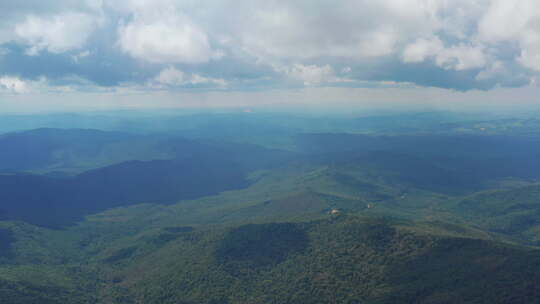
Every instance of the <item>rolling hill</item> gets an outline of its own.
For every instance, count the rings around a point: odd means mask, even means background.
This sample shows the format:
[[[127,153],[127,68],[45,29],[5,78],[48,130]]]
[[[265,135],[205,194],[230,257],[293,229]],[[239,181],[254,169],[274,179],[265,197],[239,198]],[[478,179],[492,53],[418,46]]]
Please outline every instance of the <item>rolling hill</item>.
[[[0,298],[12,303],[394,303],[539,303],[540,293],[538,234],[538,164],[534,158],[539,149],[536,137],[496,137],[411,135],[405,136],[372,136],[348,134],[304,134],[297,137],[297,152],[277,150],[249,144],[212,139],[185,139],[170,135],[150,137],[84,130],[55,130],[49,129],[5,135],[5,143],[29,151],[18,160],[14,149],[4,153],[3,164],[14,164],[0,176]],[[70,159],[69,165],[56,165],[59,159]],[[82,170],[57,172],[58,167]],[[35,160],[26,164],[24,157]],[[115,163],[100,162],[102,158]]]

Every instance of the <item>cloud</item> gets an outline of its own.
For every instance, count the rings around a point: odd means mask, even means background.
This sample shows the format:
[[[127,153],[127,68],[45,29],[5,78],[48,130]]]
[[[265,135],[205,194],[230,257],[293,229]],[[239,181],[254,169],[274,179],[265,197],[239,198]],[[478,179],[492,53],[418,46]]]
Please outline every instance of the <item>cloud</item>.
[[[424,61],[426,58],[434,56],[440,51],[444,48],[442,41],[437,37],[432,37],[431,39],[419,38],[415,42],[408,45],[404,49],[402,57],[404,62],[409,63],[415,63]]]
[[[24,80],[16,76],[11,76],[5,75],[0,77],[0,94],[19,95],[32,95],[43,96],[40,94],[60,94],[77,91],[77,87],[75,87],[71,84],[67,86],[63,85],[54,85],[45,77],[40,77],[35,80]]]
[[[123,90],[127,85],[150,91],[206,90],[230,91],[273,90],[282,88],[297,89],[307,87],[388,87],[380,84],[451,88],[459,91],[528,86],[540,77],[540,2],[533,0],[508,1],[504,0],[377,0],[342,0],[339,5],[324,1],[302,0],[271,0],[254,3],[250,0],[195,1],[191,0],[60,0],[51,2],[32,0],[22,1],[6,0],[0,2],[0,75],[17,75],[27,85],[45,76],[50,86],[70,87],[76,90]]]
[[[435,61],[438,66],[446,69],[463,70],[478,68],[484,67],[486,63],[486,59],[481,46],[472,46],[463,44],[459,44],[448,48],[441,49],[435,57]]]
[[[480,38],[484,41],[491,42],[497,42],[507,40],[519,39],[524,29],[528,29],[532,24],[530,24],[531,20],[539,16],[540,3],[533,0],[510,1],[498,0],[493,0],[487,8],[486,13],[483,15],[478,24],[478,30]]]
[[[359,51],[358,49],[359,56],[368,57],[385,56],[394,53],[395,44],[399,41],[399,33],[393,27],[388,27],[388,28],[376,30],[371,32],[366,33],[362,40],[360,40],[358,45]]]
[[[328,83],[347,82],[351,82],[352,80],[345,78],[336,76],[334,69],[329,65],[320,66],[314,65],[309,65],[295,64],[289,67],[277,67],[276,70],[283,73],[288,77],[294,80],[300,81],[306,86],[313,86]],[[350,72],[350,67],[348,70],[346,66],[343,71],[346,73]]]
[[[445,69],[462,70],[477,68],[481,68],[486,65],[486,57],[481,46],[474,46],[463,44],[463,43],[446,48],[438,37],[434,37],[430,39],[425,39],[421,38],[410,44],[405,47],[402,57],[404,62],[409,63],[414,63],[421,62],[430,58],[434,59],[435,64],[440,67]]]
[[[184,72],[173,67],[168,67],[162,70],[161,70],[159,74],[151,81],[150,86],[156,88],[162,88],[168,86],[174,87],[183,86],[197,86],[201,85],[223,87],[227,86],[227,82],[223,79],[217,78],[211,78],[202,76],[194,73],[190,74],[184,73]]]
[[[77,54],[72,56],[73,61],[77,63],[82,59],[91,55],[91,53],[88,49]]]
[[[185,80],[186,76],[185,73],[172,67],[168,67],[160,72],[155,78],[155,80],[157,83],[169,85],[180,85],[185,83],[186,79]]]
[[[487,43],[498,44],[513,42],[517,43],[520,49],[520,53],[517,62],[530,69],[540,71],[540,2],[533,0],[510,1],[498,0],[493,0],[478,24],[478,31],[479,39]]]
[[[118,44],[124,52],[135,58],[154,63],[183,63],[194,64],[207,62],[213,58],[219,58],[220,54],[212,49],[207,34],[187,16],[169,7],[165,9],[135,12],[132,20],[127,22],[119,27],[118,31],[119,39]]]
[[[60,53],[82,48],[97,25],[93,17],[86,14],[75,12],[67,12],[50,17],[43,17],[32,15],[27,16],[24,22],[20,23],[15,26],[15,32],[19,39],[25,44],[29,46],[27,50],[27,55],[37,55],[41,50],[46,50],[52,53]]]
[[[520,41],[522,48],[521,54],[518,60],[522,65],[533,70],[540,71],[540,33],[533,31],[529,31],[524,34]]]
[[[435,11],[428,3],[432,1],[415,0],[409,1],[358,1],[346,0],[337,5],[321,2],[314,5],[313,1],[288,1],[282,0],[266,1],[255,6],[249,0],[234,1],[235,10],[220,18],[225,18],[224,26],[216,30],[228,39],[230,44],[238,45],[245,52],[260,59],[277,58],[295,58],[296,60],[323,57],[338,57],[357,58],[389,55],[395,52],[399,43],[414,35],[421,34],[436,26],[432,17]]]
[[[0,92],[15,93],[19,94],[20,93],[25,93],[29,91],[29,88],[27,84],[23,81],[17,77],[5,76],[1,76],[0,79]]]

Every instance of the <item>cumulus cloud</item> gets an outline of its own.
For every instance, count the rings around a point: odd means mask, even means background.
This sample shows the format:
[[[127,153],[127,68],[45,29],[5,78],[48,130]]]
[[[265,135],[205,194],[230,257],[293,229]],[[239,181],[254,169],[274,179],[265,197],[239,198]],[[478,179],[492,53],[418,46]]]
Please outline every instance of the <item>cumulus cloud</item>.
[[[21,41],[30,46],[27,50],[27,55],[37,55],[41,50],[46,50],[52,53],[60,53],[76,49],[82,48],[97,25],[93,17],[86,14],[75,12],[67,12],[50,17],[42,17],[34,15],[27,16],[25,20],[15,26],[15,33]]]
[[[495,61],[489,68],[482,71],[476,75],[475,79],[480,80],[487,80],[498,76],[507,72],[503,62],[499,61]]]
[[[441,67],[446,69],[463,70],[478,68],[483,67],[486,63],[486,59],[481,46],[473,46],[462,44],[443,49],[436,55],[435,60],[436,64]]]
[[[25,93],[29,91],[29,88],[27,84],[22,80],[17,77],[5,76],[0,76],[0,92],[5,91],[3,92],[14,93]]]
[[[169,85],[180,85],[185,83],[186,79],[185,73],[172,67],[168,67],[168,68],[162,70],[155,78],[155,80],[157,83]]]
[[[359,48],[358,55],[365,57],[372,57],[383,56],[391,54],[394,52],[395,45],[399,40],[399,32],[390,26],[389,28],[383,29],[378,30],[366,33],[364,37],[359,41],[358,48]]]
[[[228,84],[224,79],[218,78],[213,78],[205,77],[195,73],[189,74],[186,73],[173,67],[168,67],[160,71],[160,72],[153,80],[150,84],[151,87],[158,88],[162,88],[168,86],[181,86],[192,85],[190,86],[207,85],[220,87],[224,87]]]
[[[154,63],[185,63],[194,64],[207,62],[213,58],[219,58],[220,54],[212,49],[207,35],[204,30],[195,24],[188,16],[174,10],[174,8],[168,7],[169,8],[155,10],[134,12],[132,20],[125,23],[118,28],[119,40],[119,45],[124,52],[138,59],[148,61]]]
[[[520,38],[520,43],[522,48],[520,58],[519,56],[518,61],[524,66],[537,71],[540,71],[540,32],[530,31],[525,33],[521,39]]]
[[[363,57],[384,56],[394,53],[400,42],[434,27],[432,15],[436,12],[427,1],[420,0],[402,1],[383,0],[379,1],[343,1],[338,5],[319,3],[315,6],[312,1],[288,1],[282,0],[266,1],[255,6],[249,1],[234,1],[236,10],[229,15],[224,16],[226,25],[218,30],[228,37],[230,43],[238,45],[249,54],[261,59],[272,57],[314,58],[328,56],[355,58]]]
[[[78,63],[80,60],[91,55],[91,53],[88,49],[77,54],[72,56],[73,61]]]
[[[517,61],[526,67],[540,72],[540,2],[533,0],[511,1],[497,0],[493,0],[487,11],[478,23],[478,33],[481,40],[487,43],[499,44],[507,42],[515,42],[519,44],[520,50],[520,54]]]
[[[312,85],[319,84],[323,82],[330,82],[335,78],[335,74],[333,69],[328,65],[320,67],[315,65],[307,65],[295,64],[292,68],[286,71],[287,75],[293,78],[303,81],[304,85]]]
[[[313,86],[328,83],[347,82],[351,82],[352,80],[345,78],[337,76],[333,68],[329,65],[320,66],[314,65],[309,65],[295,64],[289,67],[277,67],[276,70],[283,73],[288,77],[294,80],[300,81],[306,86]],[[346,73],[351,71],[350,69],[344,68]]]
[[[420,38],[414,42],[406,46],[403,52],[402,59],[403,57],[404,62],[408,63],[423,62],[426,58],[434,56],[440,51],[444,48],[442,41],[438,37],[434,37],[430,39]]]
[[[425,39],[419,39],[413,43],[406,46],[403,52],[402,59],[407,63],[421,62],[429,58],[433,58],[437,66],[445,69],[462,70],[477,68],[481,68],[486,65],[486,57],[481,46],[475,46],[460,44],[446,48],[440,39],[436,37],[429,40]]]
[[[540,3],[536,0],[452,0],[341,0],[339,6],[329,2],[306,0],[274,0],[255,2],[251,0],[194,1],[190,0],[58,0],[53,3],[31,0],[15,5],[15,0],[5,0],[0,5],[3,17],[0,21],[0,75],[20,75],[20,80],[27,82],[43,75],[64,85],[68,79],[84,79],[99,86],[120,86],[125,83],[162,89],[201,88],[224,88],[235,90],[288,87],[347,86],[361,86],[366,83],[377,82],[412,84],[467,90],[476,88],[487,89],[499,86],[522,86],[540,77]],[[1,49],[9,50],[3,56]]]
[[[531,26],[530,21],[539,16],[540,3],[533,0],[510,1],[498,0],[493,0],[487,8],[486,12],[479,21],[478,26],[479,35],[482,40],[490,42],[497,42],[505,40],[509,40],[518,39],[523,31]]]
[[[4,94],[15,95],[27,95],[42,96],[39,94],[60,94],[72,92],[76,92],[83,87],[79,85],[75,86],[71,83],[69,85],[55,84],[51,83],[46,77],[42,76],[33,80],[26,80],[17,76],[3,75],[0,78],[0,95]]]

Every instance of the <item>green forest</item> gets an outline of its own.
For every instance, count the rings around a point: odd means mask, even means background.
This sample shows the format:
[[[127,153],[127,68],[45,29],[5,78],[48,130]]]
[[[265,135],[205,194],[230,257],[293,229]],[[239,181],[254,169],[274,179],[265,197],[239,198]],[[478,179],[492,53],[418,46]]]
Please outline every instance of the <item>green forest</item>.
[[[0,144],[11,148],[0,150],[0,202],[0,294],[1,304],[68,303],[215,303],[540,303],[540,237],[539,164],[540,142],[535,135],[441,133],[426,126],[426,133],[389,133],[374,129],[375,133],[341,132],[297,133],[280,142],[270,134],[251,142],[242,134],[224,141],[218,131],[213,137],[191,137],[181,133],[152,135],[81,129],[40,129],[0,135]],[[276,136],[285,136],[279,127]],[[27,151],[23,158],[18,151]]]

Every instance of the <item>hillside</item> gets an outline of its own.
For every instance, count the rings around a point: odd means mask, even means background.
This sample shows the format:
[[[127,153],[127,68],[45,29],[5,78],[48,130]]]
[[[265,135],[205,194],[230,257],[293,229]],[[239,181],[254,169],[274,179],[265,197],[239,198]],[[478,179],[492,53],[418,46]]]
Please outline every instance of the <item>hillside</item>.
[[[222,191],[246,186],[245,172],[240,165],[224,160],[201,157],[181,160],[165,160],[144,162],[140,161],[130,161],[86,172],[74,177],[62,178],[53,178],[44,176],[19,174],[15,175],[0,175],[0,200],[5,202],[0,211],[0,220],[21,220],[36,225],[51,227],[61,227],[74,224],[86,215],[116,207],[145,202],[160,203],[173,203],[181,200],[216,194]]]
[[[508,190],[495,190],[487,191],[468,196],[459,201],[455,204],[454,211],[470,221],[487,230],[508,235],[518,240],[536,245],[540,245],[540,186],[536,185],[532,185]]]
[[[203,228],[167,227],[137,234],[127,243],[121,241],[110,244],[91,258],[89,263],[80,264],[86,257],[73,258],[64,270],[46,276],[55,279],[46,285],[4,281],[0,296],[11,303],[104,303],[366,303],[388,303],[403,302],[428,303],[535,303],[540,297],[540,275],[534,270],[540,267],[540,251],[523,247],[516,247],[480,238],[472,231],[451,229],[432,223],[409,222],[342,215],[329,216],[323,219],[311,221],[245,224]],[[43,265],[26,266],[28,274],[37,273]],[[95,281],[95,285],[90,285],[82,279]]]
[[[0,144],[3,148],[0,152],[0,171],[29,171],[44,172],[57,170],[58,171],[77,172],[132,159],[148,160],[152,158],[162,158],[171,157],[164,151],[160,152],[157,148],[158,140],[126,133],[110,132],[88,129],[56,129],[45,128],[5,134],[0,136]]]
[[[531,160],[538,149],[535,137],[512,138],[478,137],[390,136],[370,136],[346,134],[303,134],[298,140],[297,152],[269,149],[252,144],[234,143],[210,139],[183,139],[175,136],[159,138],[159,147],[170,155],[167,159],[127,160],[77,173],[63,174],[45,170],[46,174],[5,172],[0,177],[0,298],[16,304],[43,303],[394,303],[534,303],[540,296],[540,278],[535,271],[540,265],[538,246],[538,189],[536,163]],[[45,160],[37,168],[52,165],[50,156],[63,149],[77,149],[77,143],[60,130],[38,130],[39,138],[50,132],[65,140],[65,147],[34,150],[32,158]],[[510,143],[522,148],[516,151],[506,146],[495,151],[497,145]],[[147,148],[158,141],[146,141],[140,146],[126,146]]]

